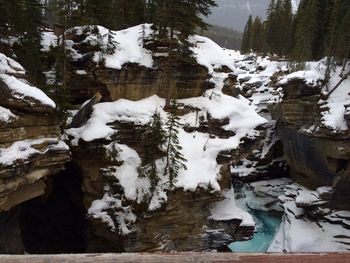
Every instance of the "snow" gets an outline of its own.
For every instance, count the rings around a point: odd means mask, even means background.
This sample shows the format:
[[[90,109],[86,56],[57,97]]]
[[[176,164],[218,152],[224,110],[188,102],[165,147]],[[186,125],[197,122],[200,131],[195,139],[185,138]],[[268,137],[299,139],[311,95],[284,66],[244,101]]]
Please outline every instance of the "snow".
[[[202,65],[208,68],[209,73],[213,73],[215,69],[219,69],[223,66],[227,66],[233,71],[236,69],[234,60],[235,56],[232,56],[232,52],[228,52],[226,51],[214,42],[208,38],[200,36],[194,35],[189,37],[189,42],[195,45],[191,49],[193,53],[198,63],[198,64]]]
[[[308,190],[300,190],[299,192],[298,190],[298,195],[295,201],[296,201],[296,204],[301,205],[309,205],[320,201],[320,198],[317,192]]]
[[[235,131],[236,135],[228,139],[210,138],[208,134],[196,132],[192,133],[188,133],[181,129],[179,135],[180,144],[183,148],[182,152],[184,156],[188,161],[186,164],[188,170],[181,170],[177,179],[176,186],[185,190],[195,191],[198,187],[202,187],[206,188],[210,186],[216,190],[220,190],[218,182],[221,166],[216,163],[216,157],[222,151],[231,150],[238,147],[243,137],[256,135],[255,127],[267,121],[255,113],[245,101],[221,94],[211,97],[203,97],[181,100],[179,102],[201,109],[204,116],[208,113],[214,118],[218,119],[229,118],[230,123],[222,128]],[[124,121],[143,125],[148,123],[155,111],[158,111],[164,120],[166,114],[163,109],[166,101],[157,96],[153,96],[139,101],[131,101],[123,99],[113,102],[101,103],[94,106],[94,111],[87,124],[82,127],[74,129],[69,129],[67,133],[75,138],[73,143],[78,143],[79,139],[86,141],[90,141],[103,138],[108,138],[118,132],[107,125],[115,121]],[[181,121],[185,126],[187,124],[192,125],[195,118],[195,113],[182,116]]]
[[[113,143],[107,146],[107,152],[113,149],[117,149],[118,153],[118,160],[122,162],[122,165],[114,167],[115,169],[114,175],[118,180],[120,184],[124,190],[125,197],[130,200],[136,200],[140,203],[143,199],[145,194],[150,187],[150,183],[148,179],[144,178],[140,178],[137,168],[141,165],[141,160],[137,152],[129,147],[125,145]]]
[[[304,80],[305,83],[310,86],[316,86],[320,84],[320,81],[324,80],[325,76],[326,65],[324,60],[322,60],[318,62],[307,62],[305,68],[306,66],[306,70],[297,71],[285,76],[280,80],[278,84],[280,85],[284,85],[293,80],[298,80],[296,79]]]
[[[12,59],[1,53],[0,54],[0,74],[25,74],[25,71],[23,67],[18,63]]]
[[[211,81],[215,84],[215,88],[206,92],[200,97],[178,100],[179,105],[189,106],[198,109],[180,117],[180,123],[184,126],[199,127],[199,120],[206,121],[209,116],[214,119],[228,119],[227,124],[221,127],[227,131],[232,131],[236,134],[228,139],[223,139],[200,132],[186,132],[182,127],[178,135],[182,153],[187,160],[186,164],[187,170],[181,169],[175,183],[176,188],[180,188],[186,191],[195,191],[199,188],[208,189],[212,191],[221,191],[219,181],[221,177],[220,173],[221,167],[216,160],[219,153],[223,151],[229,151],[237,148],[244,137],[254,138],[259,133],[254,129],[258,126],[266,123],[266,119],[258,115],[250,104],[250,101],[241,96],[235,98],[222,93],[224,80],[228,77],[228,73],[213,72],[225,65],[236,71],[235,62],[243,57],[239,52],[222,49],[209,39],[196,36],[192,36],[190,40],[196,43],[193,49],[194,56],[201,65],[208,67],[209,72],[213,73]],[[100,103],[94,106],[94,110],[91,117],[85,125],[79,128],[70,129],[65,132],[71,136],[72,144],[78,144],[79,140],[90,141],[101,139],[110,139],[112,135],[118,134],[118,130],[112,128],[110,124],[116,121],[133,123],[137,125],[144,125],[148,123],[155,111],[159,112],[164,124],[166,119],[166,113],[163,109],[166,101],[155,95],[138,101],[133,101],[122,99],[112,102]],[[134,150],[125,145],[117,145],[120,150],[118,158],[123,164],[118,167],[114,167],[109,174],[115,177],[123,188],[126,198],[142,203],[147,197],[147,192],[150,186],[149,181],[139,177],[137,170],[141,163],[140,157]],[[128,43],[131,53],[134,43],[140,40],[137,35],[141,28],[136,27],[113,33],[121,51],[117,52],[113,56],[114,65],[106,64],[110,67],[120,68],[123,64],[129,62],[122,57],[129,52],[126,48],[121,36],[131,38]],[[165,164],[165,157],[156,161],[156,166],[160,179],[155,192],[147,206],[151,211],[160,208],[167,200],[168,183],[169,179],[163,175]],[[141,55],[139,59],[133,62],[141,64],[145,62]],[[139,45],[137,53],[147,54]],[[239,215],[244,213],[237,208],[235,212]],[[242,218],[245,224],[249,224],[248,218]],[[100,32],[104,35],[103,28],[99,27]],[[85,41],[94,41],[88,37]]]
[[[216,160],[219,153],[236,149],[245,137],[253,138],[259,134],[255,129],[258,125],[265,125],[269,130],[260,154],[264,159],[277,138],[273,138],[275,123],[264,115],[268,102],[281,99],[281,88],[269,87],[271,77],[278,73],[288,72],[287,62],[276,62],[266,58],[257,57],[252,61],[240,61],[244,57],[237,52],[222,49],[209,39],[197,36],[191,36],[190,41],[195,44],[192,50],[197,62],[207,68],[212,77],[210,81],[215,84],[215,88],[207,91],[200,97],[178,100],[178,104],[198,109],[180,117],[180,123],[185,126],[199,127],[199,121],[206,121],[209,116],[214,119],[227,119],[227,124],[222,127],[225,131],[234,131],[234,136],[224,139],[198,131],[188,132],[181,128],[178,135],[182,153],[187,160],[187,170],[180,169],[175,186],[186,191],[195,191],[201,188],[213,191],[222,191],[219,184],[221,167]],[[297,185],[289,185],[291,180],[286,178],[254,183],[249,186],[254,190],[247,191],[244,206],[249,209],[284,211],[285,217],[279,232],[270,248],[271,251],[287,251],[300,252],[317,250],[315,245],[321,238],[324,246],[328,245],[331,251],[344,248],[328,236],[324,238],[322,232],[323,227],[335,234],[341,229],[322,222],[322,228],[306,218],[304,209],[298,206],[308,206],[320,203],[319,194]],[[100,139],[110,139],[119,132],[110,125],[115,121],[133,123],[137,125],[146,125],[155,111],[159,112],[164,123],[167,114],[163,109],[166,101],[156,95],[139,101],[131,101],[123,99],[113,102],[100,103],[94,106],[93,114],[86,124],[80,128],[67,130],[67,134],[73,137],[73,143],[78,144],[80,139],[88,142]],[[122,188],[126,199],[141,203],[146,202],[150,211],[158,209],[167,201],[168,179],[163,173],[166,159],[161,158],[155,162],[160,179],[154,195],[149,194],[150,184],[149,179],[140,177],[138,169],[142,162],[137,152],[129,146],[113,142],[106,147],[107,152],[119,151],[116,158],[122,165],[107,167],[108,176],[113,176]],[[148,67],[153,67],[152,55],[141,46],[139,33],[141,26],[113,33],[115,39],[118,43],[116,53],[105,58],[107,67],[119,69],[126,63],[132,62]],[[117,215],[118,227],[106,211],[114,207],[122,208],[121,197],[110,194],[107,189],[104,198],[95,201],[89,210],[89,214],[106,222],[110,227],[126,233],[132,231],[129,223],[135,221],[137,217],[128,217],[125,211],[133,212],[129,206]],[[225,200],[212,205],[210,218],[219,221],[237,219],[242,220],[241,226],[255,226],[254,219],[234,197],[233,190],[223,192]],[[307,62],[306,70],[292,73],[279,79],[278,85],[282,86],[292,80],[301,78],[309,86],[317,86],[324,77],[324,62]],[[223,94],[222,88],[229,73],[217,72],[225,65],[238,77],[237,87],[251,95],[248,99],[242,96],[233,97]],[[336,94],[327,103],[331,106],[329,111],[332,116],[337,114],[336,104],[341,96]],[[248,174],[252,171],[247,168],[250,160],[243,160],[245,165],[239,173]],[[310,226],[309,232],[313,237],[302,239],[301,233]],[[98,27],[102,35],[108,33],[103,28]],[[347,100],[341,102],[343,108]],[[88,37],[87,41],[94,41]],[[127,38],[132,41],[126,43]],[[148,28],[146,34],[150,33]]]
[[[239,99],[220,93],[216,90],[210,90],[206,92],[204,97],[193,98],[181,100],[179,101],[181,102],[209,113],[214,119],[222,119],[229,118],[229,124],[222,127],[226,130],[236,131],[243,130],[248,133],[251,133],[256,126],[266,123],[266,119],[260,117],[241,95]]]
[[[10,122],[14,120],[14,119],[18,117],[15,115],[9,110],[5,108],[0,106],[0,122]]]
[[[245,55],[241,54],[240,51],[236,50],[227,49],[223,48],[223,51],[227,53],[230,57],[236,61],[243,60]]]
[[[181,129],[179,136],[180,145],[183,147],[182,152],[184,156],[187,160],[186,165],[188,170],[181,170],[177,178],[176,186],[185,190],[195,191],[199,187],[207,188],[209,186],[219,192],[220,188],[218,181],[220,178],[220,170],[221,166],[216,163],[216,158],[219,152],[237,147],[239,143],[238,138],[233,137],[232,139],[220,139],[218,138],[210,139],[209,134],[199,133],[200,132],[188,133],[182,130]]]
[[[255,226],[255,223],[253,218],[249,213],[238,207],[237,207],[234,196],[234,192],[233,189],[224,192],[223,195],[225,198],[224,200],[217,203],[213,205],[210,211],[212,215],[208,218],[215,220],[216,221],[227,221],[235,219],[241,220],[240,226]]]
[[[323,112],[322,120],[325,125],[331,128],[336,131],[340,131],[349,130],[344,117],[346,110],[344,106],[350,103],[350,88],[349,90],[350,82],[350,77],[344,81],[342,83],[330,96],[327,100],[324,108],[330,109]],[[337,85],[341,78],[339,76],[341,72],[341,68],[337,68],[337,69],[332,75],[329,85],[331,89]]]
[[[154,32],[151,28],[152,24],[143,24],[119,31],[111,31],[101,26],[97,26],[101,38],[90,32],[95,26],[83,27],[76,27],[70,30],[80,34],[87,34],[87,37],[83,41],[84,43],[88,43],[94,46],[99,45],[106,46],[108,42],[108,33],[116,44],[116,51],[110,55],[103,55],[99,52],[96,52],[94,56],[94,61],[98,62],[103,58],[105,61],[105,66],[108,68],[121,69],[124,64],[131,63],[135,63],[145,67],[152,68],[154,63],[153,60],[152,55],[156,57],[167,56],[166,53],[153,53],[143,47],[143,38],[146,39],[150,37]],[[235,70],[235,60],[241,59],[244,57],[237,51],[224,49],[208,38],[196,35],[194,35],[189,37],[189,42],[195,45],[191,49],[198,63],[208,68],[209,73],[213,73],[215,69],[219,69],[223,66],[226,66],[233,71]],[[73,59],[80,59],[82,55],[80,54],[74,49],[72,41],[67,41],[67,46],[71,51]],[[47,37],[43,39],[50,39]]]
[[[259,181],[248,184],[244,186],[242,191],[244,192],[245,196],[244,200],[247,207],[254,210],[263,211],[283,211],[283,208],[278,198],[283,192],[286,185],[291,183],[291,179],[287,178],[280,178],[276,179],[272,179]]]
[[[132,122],[138,124],[147,124],[156,110],[160,111],[165,105],[165,100],[155,96],[151,97],[137,101],[133,101],[122,99],[112,102],[100,103],[94,106],[94,111],[91,117],[85,126],[79,128],[67,130],[67,134],[74,136],[77,140],[82,139],[87,142],[103,138],[108,138],[117,132],[106,124],[116,121],[121,121]]]
[[[316,221],[309,219],[304,209],[298,205],[304,206],[319,204],[319,199],[317,193],[295,183],[285,186],[284,193],[278,198],[283,202],[284,212],[283,220],[280,228],[273,242],[267,252],[291,252],[295,253],[310,252],[335,252],[348,251],[349,247],[345,237],[350,237],[350,230],[341,225],[347,223],[347,218],[341,218],[342,215],[350,215],[347,211],[338,211],[331,213],[330,209],[320,209],[320,213],[329,213],[324,218]],[[330,191],[329,187],[318,188],[318,192]],[[326,222],[325,219],[333,223]]]
[[[4,55],[5,54],[0,53],[0,80],[4,82],[12,92],[14,97],[21,99],[25,99],[25,97],[30,97],[35,99],[44,104],[54,108],[57,106],[44,92],[39,89],[28,84],[26,80],[15,77],[10,74],[22,75],[26,74],[22,66],[13,60]]]
[[[97,200],[93,201],[89,209],[88,210],[88,214],[94,217],[99,219],[103,222],[108,224],[107,225],[114,231],[115,231],[116,227],[113,220],[110,216],[107,211],[103,211],[103,210],[108,209],[115,207],[115,204],[118,204],[120,201],[106,193],[105,194],[102,199]],[[121,206],[120,204],[118,207]]]
[[[109,189],[105,189],[106,192],[102,199],[96,200],[94,201],[88,210],[88,215],[96,219],[98,219],[105,223],[110,227],[112,231],[119,231],[117,232],[123,235],[126,235],[132,232],[130,225],[135,222],[137,218],[132,211],[130,206],[122,207],[122,201],[112,196],[108,193]],[[107,211],[112,208],[117,208],[119,212],[116,212],[114,215],[118,224],[117,226],[111,216]]]
[[[284,220],[278,233],[268,252],[300,252],[298,253],[307,252],[335,252],[348,251],[348,245],[337,240],[336,236],[350,236],[350,231],[339,225],[322,222],[322,229],[316,222],[312,222],[308,220],[297,219],[293,216],[288,216],[288,220]]]
[[[35,154],[44,154],[49,151],[54,150],[69,150],[69,147],[62,141],[56,138],[41,138],[37,139],[31,139],[14,142],[10,147],[6,148],[0,148],[0,165],[11,165],[15,162],[19,160],[26,160],[31,156]],[[42,144],[48,144],[48,146],[44,152],[37,150],[35,146]]]
[[[146,67],[152,67],[153,61],[151,52],[147,50],[142,47],[142,25],[132,27],[125,30],[115,32],[115,39],[118,43],[116,52],[112,55],[106,57],[106,67],[119,69],[126,63],[136,63]],[[152,33],[150,24],[145,24],[144,28],[145,32],[145,39]]]
[[[108,55],[103,55],[99,52],[96,52],[94,58],[95,62],[99,62],[102,57],[105,61],[106,68],[121,69],[124,64],[131,63],[135,63],[145,67],[151,68],[153,65],[152,53],[143,47],[142,39],[143,35],[142,31],[144,25],[144,37],[147,38],[152,33],[151,24],[145,24],[136,26],[120,31],[112,31],[100,26],[96,26],[101,37],[96,36],[96,34],[91,34],[90,32],[95,26],[77,27],[70,30],[82,35],[86,30],[88,36],[82,41],[94,45],[107,45],[108,41],[108,33],[116,44],[116,49],[114,54]],[[73,47],[73,43],[67,40],[67,46],[72,52],[73,58],[78,59],[82,56],[76,52]]]
[[[322,111],[321,125],[325,126],[335,133],[338,132],[342,132],[348,130],[348,127],[344,116],[346,112],[345,105],[350,104],[350,92],[348,88],[350,84],[350,78],[346,78],[341,84],[325,101],[320,98],[319,104]],[[322,90],[323,94],[327,94],[338,84],[341,79],[342,67],[338,66],[331,73],[329,83],[326,85],[321,84],[325,79],[327,59],[323,59],[316,62],[307,62],[305,70],[294,72],[285,76],[279,80],[278,85],[284,86],[289,82],[298,79],[303,80],[305,84],[311,87],[320,87],[320,91]],[[319,127],[313,127],[309,130],[305,128],[305,132],[310,132],[317,131]],[[348,72],[350,65],[346,65],[345,72]]]
[[[41,43],[42,48],[41,49],[42,52],[48,52],[53,48],[57,46],[58,40],[57,36],[53,33],[55,32],[47,31],[45,31],[40,34],[42,34]]]
[[[56,105],[44,92],[39,89],[35,87],[31,86],[25,82],[18,79],[18,78],[4,74],[0,74],[0,80],[1,80],[7,85],[10,90],[12,90],[14,97],[18,98],[19,99],[25,99],[25,97],[29,97],[39,101],[40,102],[45,105],[47,105],[55,109]]]
[[[76,70],[76,74],[81,75],[87,75],[87,72],[84,70]]]

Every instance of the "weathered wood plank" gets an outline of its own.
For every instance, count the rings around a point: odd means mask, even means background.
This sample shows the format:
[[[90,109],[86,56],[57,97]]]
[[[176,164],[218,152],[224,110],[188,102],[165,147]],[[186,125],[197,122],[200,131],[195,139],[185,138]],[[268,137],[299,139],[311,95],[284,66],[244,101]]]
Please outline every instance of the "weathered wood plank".
[[[106,263],[113,263],[117,262],[124,263],[130,262],[147,263],[153,262],[158,263],[178,262],[179,263],[194,262],[237,263],[241,262],[250,263],[339,263],[350,263],[350,253],[339,253],[307,254],[245,254],[223,253],[185,253],[163,254],[131,254],[82,254],[60,255],[0,255],[0,263],[60,263],[64,262],[73,263],[95,263],[99,262]]]

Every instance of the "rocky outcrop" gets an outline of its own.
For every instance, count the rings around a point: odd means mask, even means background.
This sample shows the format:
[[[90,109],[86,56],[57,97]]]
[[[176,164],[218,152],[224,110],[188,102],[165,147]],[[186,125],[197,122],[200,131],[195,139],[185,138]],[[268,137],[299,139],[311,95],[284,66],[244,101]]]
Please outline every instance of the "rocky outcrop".
[[[278,132],[283,144],[285,157],[291,169],[291,174],[296,181],[312,189],[326,185],[333,186],[333,205],[346,209],[350,209],[348,191],[350,174],[350,135],[349,130],[336,130],[324,124],[323,116],[329,109],[322,93],[323,88],[321,84],[313,85],[308,84],[303,78],[296,78],[279,85],[283,94],[283,98],[280,102],[270,105],[270,111],[273,118],[278,121]]]
[[[240,69],[240,73],[235,77],[236,81],[232,83],[234,85],[233,91],[245,97],[254,106],[256,111],[268,121],[259,128],[259,134],[253,140],[245,139],[239,151],[235,153],[232,163],[231,172],[235,181],[239,185],[243,183],[273,178],[288,176],[288,168],[285,161],[282,143],[277,132],[277,128],[276,121],[272,119],[268,109],[270,101],[276,92],[273,82],[276,75],[283,74],[282,67],[276,66],[276,64],[268,58],[262,58],[254,56],[247,56],[244,60],[238,61],[237,65]]]
[[[194,36],[191,56],[180,57],[168,63],[166,47],[146,39],[151,32],[149,24],[120,31],[109,31],[101,27],[89,27],[75,28],[67,32],[67,50],[71,55],[69,74],[67,78],[72,103],[81,103],[98,92],[102,95],[101,103],[95,105],[89,120],[80,121],[66,132],[70,140],[74,161],[81,169],[83,176],[82,190],[89,220],[87,250],[91,252],[146,251],[192,251],[219,250],[235,240],[246,240],[252,237],[254,230],[254,220],[246,222],[244,216],[251,216],[236,207],[234,203],[229,203],[229,215],[213,218],[212,210],[227,199],[224,193],[232,188],[230,165],[239,159],[239,153],[252,154],[254,139],[259,137],[259,142],[264,141],[265,133],[254,129],[267,121],[255,112],[244,99],[238,96],[240,92],[236,87],[237,75],[233,73],[235,66],[231,55],[209,40]],[[145,131],[154,113],[158,111],[164,124],[170,108],[165,99],[178,99],[177,116],[182,120],[179,129],[179,143],[188,162],[188,170],[180,172],[175,188],[169,187],[169,178],[165,171],[165,149],[158,149],[156,164],[158,180],[154,192],[150,190],[150,177],[145,176],[144,168],[147,163],[144,141]],[[113,54],[102,52],[108,42],[106,38],[108,34],[118,43]],[[103,37],[97,38],[97,31]],[[78,113],[77,117],[87,115]]]
[[[84,204],[87,210],[91,209],[95,200],[108,200],[120,197],[121,205],[111,205],[113,201],[103,211],[111,216],[115,227],[114,231],[103,217],[96,218],[90,214],[87,247],[88,252],[105,252],[109,251],[130,252],[181,251],[196,251],[219,250],[224,248],[233,241],[251,239],[255,230],[254,225],[241,225],[242,219],[218,220],[209,219],[211,215],[211,207],[225,198],[220,192],[200,188],[194,192],[179,189],[167,192],[166,202],[158,209],[150,212],[147,200],[135,201],[129,200],[125,197],[126,191],[120,183],[113,175],[115,170],[126,161],[111,160],[106,152],[106,148],[110,144],[110,140],[97,140],[92,142],[84,142],[80,141],[79,146],[72,148],[74,159],[81,169],[83,176],[83,184]],[[145,131],[145,126],[119,121],[108,124],[118,131],[118,143],[125,145],[136,151],[141,158],[145,157],[144,147],[142,137]],[[224,162],[221,162],[223,166],[220,184],[222,191],[232,188],[229,168],[230,158]],[[204,128],[209,123],[203,122],[199,129]],[[109,197],[106,199],[106,189],[108,189]]]
[[[251,238],[254,232],[254,226],[240,226],[242,221],[238,219],[223,221],[207,220],[210,216],[210,206],[223,199],[220,195],[216,194],[209,195],[204,191],[199,191],[195,193],[184,192],[181,190],[169,193],[167,203],[161,210],[154,213],[148,213],[138,222],[136,228],[125,241],[125,248],[127,252],[142,251],[152,252],[161,251],[197,251],[220,250],[232,242],[238,240],[246,240]]]
[[[23,68],[19,64],[1,54],[0,85],[0,201],[0,212],[9,210],[13,207],[23,202],[43,194],[45,190],[45,178],[58,172],[63,168],[63,164],[70,159],[70,155],[68,147],[61,139],[61,131],[62,115],[55,108],[55,104],[46,95],[36,88],[28,85]]]
[[[67,34],[67,39],[69,48],[68,51],[75,55],[69,65],[67,80],[67,85],[69,86],[70,100],[76,103],[81,103],[91,98],[96,92],[100,92],[103,97],[103,101],[114,101],[122,98],[132,100],[140,100],[155,95],[165,98],[169,98],[180,99],[201,96],[207,90],[213,87],[213,84],[209,82],[209,77],[208,70],[194,61],[188,58],[183,61],[173,61],[169,71],[167,63],[164,59],[164,54],[151,45],[147,47],[152,53],[153,65],[147,67],[137,63],[127,62],[128,59],[132,60],[135,54],[130,54],[131,58],[122,58],[126,62],[118,67],[106,65],[103,61],[96,61],[96,52],[100,51],[101,47],[93,41],[89,41],[95,29],[91,27],[71,29]],[[103,27],[98,29],[103,32]],[[171,72],[169,77],[166,72]]]
[[[238,196],[249,208],[260,211],[269,211],[270,213],[283,212],[282,222],[278,231],[267,252],[283,253],[310,252],[320,252],[349,251],[350,230],[349,223],[350,215],[349,211],[340,210],[331,208],[330,202],[332,198],[332,187],[321,187],[314,191],[294,182],[289,178],[281,178],[271,180],[259,181],[245,185],[241,190],[241,196]]]

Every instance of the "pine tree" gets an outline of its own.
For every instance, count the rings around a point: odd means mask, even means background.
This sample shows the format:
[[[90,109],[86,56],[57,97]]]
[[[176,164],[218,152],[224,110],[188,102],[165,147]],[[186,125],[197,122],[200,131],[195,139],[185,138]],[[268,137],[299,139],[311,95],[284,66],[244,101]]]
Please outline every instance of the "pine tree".
[[[85,8],[86,12],[87,23],[91,25],[100,25],[113,30],[118,30],[122,29],[142,23],[144,23],[145,19],[145,5],[146,3],[142,0],[86,0]]]
[[[172,101],[172,109],[168,112],[167,116],[166,129],[166,166],[164,172],[164,174],[169,176],[169,188],[174,188],[178,174],[181,169],[187,169],[185,163],[188,161],[184,157],[181,152],[182,148],[179,144],[179,140],[178,136],[179,132],[179,129],[181,125],[179,121],[180,119],[176,114],[178,109],[177,104],[175,100]]]
[[[281,10],[280,23],[280,29],[281,27],[279,38],[281,39],[279,49],[277,53],[281,55],[285,55],[289,53],[291,49],[292,29],[293,16],[291,0],[284,0],[282,4]]]
[[[314,48],[318,45],[324,43],[319,43],[316,41],[319,30],[319,23],[318,18],[320,10],[319,5],[320,4],[319,0],[305,0],[300,3],[301,5],[298,11],[297,17],[295,37],[295,45],[293,51],[293,58],[299,61],[311,60],[315,58],[314,56],[315,52]]]
[[[343,13],[340,16],[339,20],[340,22],[336,32],[335,33],[335,46],[333,54],[341,61],[342,61],[344,65],[344,59],[348,59],[349,57],[350,39],[350,2],[348,1],[343,1],[341,6],[340,9]]]
[[[262,23],[260,17],[256,17],[252,26],[250,40],[251,44],[248,46],[252,47],[250,48],[256,52],[262,52],[263,48],[263,36],[264,32]]]
[[[100,62],[105,59],[106,56],[114,54],[116,49],[117,43],[117,42],[114,38],[114,33],[110,30],[109,29],[105,35],[101,35],[101,34],[97,26],[95,26],[94,32],[96,32],[96,35],[99,42],[100,54]]]
[[[151,191],[153,194],[159,181],[159,176],[156,165],[156,160],[160,157],[161,148],[165,142],[165,131],[163,128],[163,124],[159,113],[155,112],[151,118],[151,122],[147,125],[146,130],[143,136],[143,141],[145,149],[145,155],[144,162],[147,164],[142,167],[142,173],[150,179],[151,183]]]
[[[34,81],[39,79],[41,72],[41,63],[40,59],[41,55],[40,51],[41,47],[41,31],[44,26],[43,7],[40,0],[23,0],[23,8],[17,11],[22,13],[20,17],[24,21],[18,24],[17,25],[15,21],[15,26],[19,32],[18,33],[19,41],[13,46],[16,54],[20,63],[24,66]]]
[[[251,41],[252,29],[252,25],[253,21],[252,20],[252,16],[250,15],[246,24],[243,35],[242,40],[241,49],[242,53],[246,53],[250,51],[252,47],[251,46]]]
[[[189,35],[194,34],[196,29],[204,29],[207,25],[204,21],[204,17],[210,14],[211,7],[216,5],[214,0],[194,0],[190,1],[186,0],[154,0],[147,5],[152,12],[154,32],[151,41],[155,43],[153,48],[161,47],[166,49],[161,51],[168,54],[162,65],[164,74],[164,89],[166,89],[166,106],[170,106],[170,101],[172,94],[172,90],[173,86],[171,82],[173,69],[172,68],[177,62],[194,62],[190,48],[191,45],[188,40]]]
[[[272,53],[275,51],[274,44],[276,41],[277,32],[277,28],[276,9],[276,4],[275,0],[271,0],[269,4],[267,12],[266,31],[267,51]]]

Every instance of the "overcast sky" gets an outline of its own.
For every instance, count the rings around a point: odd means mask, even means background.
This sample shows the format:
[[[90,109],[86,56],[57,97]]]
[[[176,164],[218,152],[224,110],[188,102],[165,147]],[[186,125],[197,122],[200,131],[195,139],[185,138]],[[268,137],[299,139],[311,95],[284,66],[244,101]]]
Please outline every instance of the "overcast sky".
[[[266,16],[266,11],[270,0],[216,0],[218,7],[213,9],[212,13],[208,19],[209,23],[228,27],[233,28],[242,32],[249,16],[251,14],[254,16],[259,16],[264,19]],[[292,0],[292,4],[295,6],[300,0]]]

